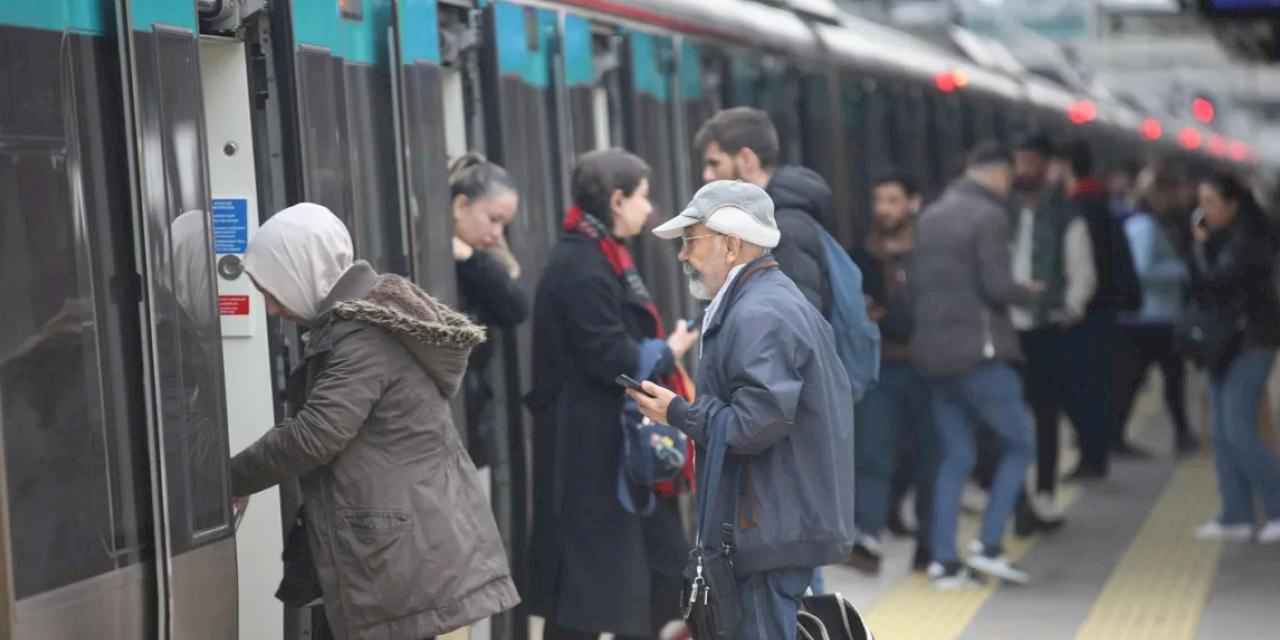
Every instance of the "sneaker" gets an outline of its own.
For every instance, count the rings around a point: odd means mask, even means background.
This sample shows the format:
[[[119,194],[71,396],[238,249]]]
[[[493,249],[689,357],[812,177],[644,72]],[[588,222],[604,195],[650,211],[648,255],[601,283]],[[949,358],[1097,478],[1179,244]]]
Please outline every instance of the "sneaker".
[[[684,622],[678,621],[670,621],[661,630],[659,636],[659,640],[691,640],[692,636],[690,630]]]
[[[869,575],[879,575],[883,558],[878,540],[870,536],[863,535],[859,537],[846,561],[847,565]]]
[[[1252,527],[1248,524],[1223,525],[1218,520],[1212,520],[1196,529],[1194,536],[1197,540],[1206,541],[1237,542],[1247,542],[1252,538],[1253,532]]]
[[[978,583],[974,581],[967,568],[962,564],[958,562],[943,563],[933,562],[928,567],[927,575],[933,587],[938,590],[951,590],[967,588],[978,586]]]
[[[1269,521],[1259,532],[1257,536],[1257,541],[1262,544],[1269,544],[1280,543],[1280,519]]]
[[[917,545],[913,554],[912,567],[913,571],[918,572],[927,572],[931,562],[931,555],[926,546],[921,545]]]
[[[967,561],[968,566],[975,571],[1010,582],[1022,585],[1030,582],[1030,576],[1026,572],[1009,561],[1003,554],[995,553],[990,553],[975,540],[970,549],[974,552]]]
[[[1043,492],[1036,492],[1031,500],[1031,506],[1038,517],[1048,523],[1058,522],[1063,520],[1063,515],[1052,493],[1047,491]]]

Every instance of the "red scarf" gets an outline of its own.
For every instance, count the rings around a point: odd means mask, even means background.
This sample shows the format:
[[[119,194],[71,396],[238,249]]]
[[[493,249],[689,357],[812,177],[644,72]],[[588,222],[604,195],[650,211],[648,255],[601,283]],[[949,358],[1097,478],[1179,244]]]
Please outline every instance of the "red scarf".
[[[666,336],[665,327],[658,309],[640,275],[629,249],[620,241],[595,217],[574,206],[568,210],[563,223],[564,230],[571,233],[578,233],[594,240],[616,274],[652,317],[655,337],[663,340]],[[693,401],[692,385],[683,369],[677,364],[674,373],[661,379],[660,383],[687,400]],[[690,438],[686,453],[686,463],[681,473],[691,490],[694,484],[694,444]],[[662,496],[672,496],[678,493],[675,482],[657,482],[656,493]]]
[[[1102,195],[1106,193],[1104,186],[1097,178],[1087,177],[1076,180],[1069,196],[1073,199],[1078,199],[1084,196],[1095,195]]]

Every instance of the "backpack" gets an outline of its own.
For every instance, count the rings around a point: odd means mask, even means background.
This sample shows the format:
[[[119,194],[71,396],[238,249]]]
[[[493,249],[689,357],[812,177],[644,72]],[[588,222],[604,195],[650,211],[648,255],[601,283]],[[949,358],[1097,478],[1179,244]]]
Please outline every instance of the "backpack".
[[[819,229],[823,244],[832,294],[831,324],[833,329],[838,356],[844,365],[851,383],[855,403],[878,381],[880,361],[880,345],[881,337],[878,325],[869,318],[863,293],[861,271],[843,247],[825,230]]]

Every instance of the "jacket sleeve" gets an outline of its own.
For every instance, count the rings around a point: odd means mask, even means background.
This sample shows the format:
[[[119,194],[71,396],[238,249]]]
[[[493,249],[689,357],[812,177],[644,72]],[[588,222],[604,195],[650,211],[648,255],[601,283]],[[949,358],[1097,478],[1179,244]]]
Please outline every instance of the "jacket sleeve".
[[[340,339],[335,343],[324,367],[315,380],[304,404],[295,416],[271,430],[231,460],[232,493],[236,496],[246,496],[271,487],[289,478],[296,477],[333,460],[359,432],[388,385],[388,375],[384,363],[371,356],[386,348],[379,343],[386,338],[376,331],[358,330]]]
[[[477,320],[483,324],[507,328],[516,326],[526,319],[528,312],[528,302],[527,297],[517,281],[512,279],[498,259],[485,251],[477,250],[466,260],[456,263],[456,267],[460,286],[465,297],[474,307]]]
[[[1036,296],[1030,289],[1016,282],[1012,276],[1009,223],[1006,216],[998,212],[982,222],[976,231],[976,247],[981,289],[988,302],[999,305],[1026,306],[1034,302]]]
[[[1068,226],[1063,238],[1066,276],[1065,307],[1070,320],[1074,320],[1083,317],[1086,307],[1098,289],[1098,276],[1093,247],[1088,226],[1082,218],[1075,218]]]
[[[731,453],[742,455],[763,453],[793,430],[803,385],[800,371],[811,354],[793,330],[776,315],[771,314],[741,323],[731,341],[723,347],[729,354],[729,369],[724,375],[730,390],[728,403],[711,394],[701,393],[692,405],[677,396],[668,410],[668,420],[700,444],[708,445],[710,430],[723,430]]]
[[[1266,250],[1267,243],[1246,236],[1247,231],[1237,229],[1217,253],[1214,259],[1210,259],[1205,250],[1204,243],[1197,243],[1193,252],[1193,283],[1196,288],[1202,288],[1209,291],[1224,291],[1238,287],[1256,272],[1267,269],[1270,258],[1270,252]]]
[[[782,271],[793,281],[808,300],[825,316],[828,311],[828,302],[823,295],[823,278],[826,270],[822,260],[822,247],[813,227],[818,223],[810,221],[809,214],[801,211],[779,211],[775,218],[781,233],[782,240],[772,253]]]
[[[632,375],[636,372],[639,358],[639,343],[630,336],[623,320],[621,303],[616,294],[615,283],[605,276],[589,275],[577,279],[560,290],[571,292],[571,299],[560,298],[557,303],[565,307],[565,340],[572,352],[572,364],[589,377],[603,384],[612,385],[615,378],[620,374]]]
[[[1183,282],[1188,278],[1186,265],[1179,259],[1170,257],[1157,261],[1156,250],[1160,238],[1156,235],[1164,232],[1147,215],[1135,215],[1125,222],[1125,232],[1129,242],[1135,269],[1140,280],[1148,284],[1171,284]]]

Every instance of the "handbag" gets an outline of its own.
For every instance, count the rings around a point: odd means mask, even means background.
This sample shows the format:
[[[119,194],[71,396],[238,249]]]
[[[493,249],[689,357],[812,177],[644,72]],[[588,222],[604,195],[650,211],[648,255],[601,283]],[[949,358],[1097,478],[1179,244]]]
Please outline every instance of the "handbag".
[[[299,507],[292,526],[286,538],[282,552],[283,568],[283,577],[274,596],[289,607],[302,608],[318,604],[322,597],[322,590],[308,540],[304,506]]]
[[[858,611],[849,601],[838,594],[825,594],[805,597],[801,602],[801,609],[798,614],[798,640],[875,640]]]
[[[621,462],[617,478],[617,496],[624,509],[630,513],[643,516],[651,515],[656,507],[656,490],[658,482],[672,482],[679,476],[686,463],[688,444],[687,436],[675,428],[653,422],[641,415],[633,401],[628,398],[625,402],[620,422],[623,433]],[[643,505],[637,506],[634,495],[638,490],[644,494]]]
[[[707,548],[710,514],[717,497],[727,446],[725,435],[718,430],[712,430],[707,457],[706,489],[700,505],[694,545],[684,572],[684,586],[682,592],[682,614],[694,639],[701,640],[733,640],[741,623],[741,607],[733,563],[734,547],[733,539],[734,527],[732,522],[721,523],[721,540],[718,548]]]
[[[1175,328],[1175,338],[1178,349],[1200,368],[1218,372],[1229,364],[1241,347],[1245,323],[1245,315],[1237,310],[1236,305],[1214,305],[1194,300],[1188,305],[1181,319]]]

